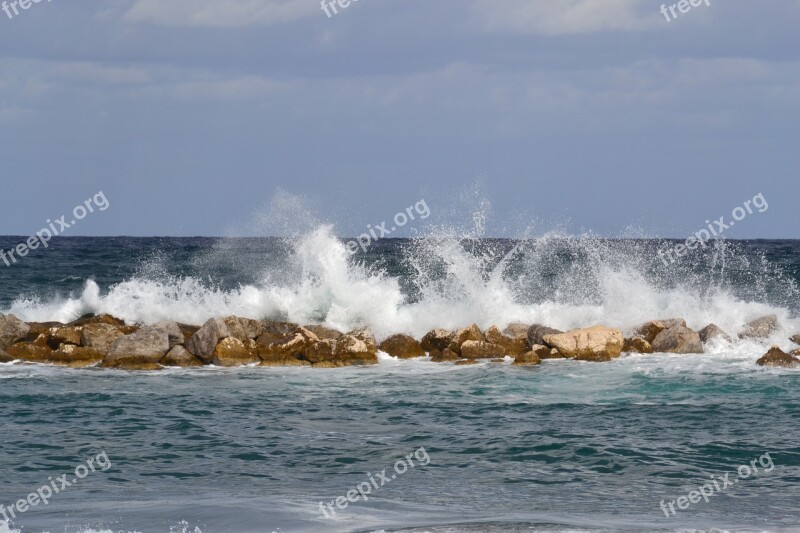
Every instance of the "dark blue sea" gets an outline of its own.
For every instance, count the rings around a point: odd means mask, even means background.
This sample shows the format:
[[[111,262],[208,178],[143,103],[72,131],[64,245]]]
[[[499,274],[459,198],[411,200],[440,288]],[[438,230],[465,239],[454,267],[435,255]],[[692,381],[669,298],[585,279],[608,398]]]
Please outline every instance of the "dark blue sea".
[[[0,512],[44,488],[71,484],[13,517],[0,515],[0,532],[347,532],[351,531],[478,532],[800,531],[800,370],[760,368],[754,362],[773,344],[796,350],[789,337],[800,332],[800,241],[719,241],[667,265],[657,254],[673,241],[554,237],[524,240],[431,238],[413,240],[385,239],[352,256],[327,226],[294,239],[128,238],[59,238],[8,267],[0,263],[0,310],[28,321],[68,321],[87,313],[110,313],[133,323],[167,320],[198,324],[211,317],[232,315],[325,324],[342,330],[368,325],[379,339],[398,332],[421,336],[432,328],[539,323],[562,329],[602,324],[629,331],[648,319],[683,317],[694,330],[713,322],[734,335],[751,319],[775,313],[780,325],[772,338],[711,344],[704,355],[626,355],[608,364],[554,360],[526,368],[488,362],[468,367],[431,363],[425,358],[401,362],[383,354],[379,366],[326,369],[295,368],[175,369],[147,373],[0,363]],[[1,237],[3,250],[23,241],[23,237]]]

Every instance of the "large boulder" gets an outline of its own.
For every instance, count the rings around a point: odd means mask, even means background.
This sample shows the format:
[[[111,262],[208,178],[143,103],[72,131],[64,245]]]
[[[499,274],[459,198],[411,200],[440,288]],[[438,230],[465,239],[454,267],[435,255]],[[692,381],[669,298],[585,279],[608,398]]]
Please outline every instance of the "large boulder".
[[[102,354],[107,354],[116,340],[124,335],[119,326],[98,322],[96,323],[90,323],[81,327],[80,345],[93,350]]]
[[[486,341],[503,347],[505,354],[511,357],[515,357],[526,352],[530,349],[527,338],[527,332],[522,336],[513,337],[503,334],[496,326],[492,326],[485,332]]]
[[[739,336],[740,338],[761,339],[770,337],[777,328],[778,324],[777,315],[767,315],[754,320],[746,324]]]
[[[175,345],[159,362],[159,364],[166,367],[196,367],[203,366],[203,363],[196,357],[186,350],[183,345]]]
[[[290,364],[291,360],[306,359],[316,344],[320,342],[319,338],[312,332],[302,327],[296,327],[292,333],[277,340],[273,340],[277,333],[268,331],[259,336],[256,346],[257,352],[263,366],[277,366]]]
[[[95,365],[103,361],[105,355],[92,349],[71,344],[62,344],[59,348],[52,353],[49,361],[44,361],[49,363],[76,368],[86,367]]]
[[[600,326],[573,330],[565,333],[545,335],[543,340],[545,345],[555,348],[562,355],[567,358],[588,361],[607,361],[620,356],[624,343],[624,339],[621,330]]]
[[[432,355],[436,353],[442,353],[450,344],[455,336],[454,332],[442,329],[436,329],[427,333],[422,339],[420,344],[424,350]]]
[[[12,362],[16,359],[10,355],[6,352],[4,350],[0,349],[0,363],[8,363]]]
[[[662,330],[655,338],[652,343],[654,351],[660,353],[689,354],[699,354],[704,352],[700,335],[696,332],[684,326],[674,326]]]
[[[0,349],[6,348],[14,343],[23,339],[27,336],[30,330],[30,326],[13,315],[12,314],[6,315],[0,314]]]
[[[461,359],[461,355],[454,352],[448,348],[446,348],[442,351],[437,351],[431,352],[431,362],[437,363],[450,362],[457,361]]]
[[[150,326],[142,328],[135,333],[118,338],[113,344],[110,351],[103,361],[102,366],[108,368],[117,368],[133,370],[155,370],[161,368],[158,363],[170,349],[168,333],[162,328]]]
[[[510,323],[502,332],[503,334],[514,339],[521,338],[527,340],[530,327],[528,324],[518,323]]]
[[[623,352],[628,353],[650,354],[654,352],[653,346],[642,337],[630,337],[624,339]]]
[[[663,330],[675,327],[686,327],[687,325],[684,319],[680,318],[674,318],[672,319],[666,319],[650,321],[643,324],[635,330],[634,335],[643,338],[652,345],[655,339]]]
[[[461,355],[467,359],[489,359],[499,357],[506,355],[504,348],[502,346],[488,342],[479,340],[466,340],[461,346]]]
[[[320,325],[309,325],[303,327],[312,332],[321,340],[334,340],[344,334],[337,330]]]
[[[717,338],[721,338],[729,342],[731,341],[730,336],[721,328],[714,323],[708,325],[704,328],[698,332],[700,336],[701,340],[704,344],[712,341]]]
[[[767,353],[756,361],[756,364],[760,366],[778,367],[787,368],[794,368],[800,366],[800,358],[791,355],[784,352],[777,346],[772,346]]]
[[[473,323],[471,325],[456,332],[453,339],[448,347],[456,353],[460,353],[461,346],[468,341],[485,341],[486,339],[483,333],[478,325]]]
[[[48,343],[52,348],[57,349],[62,344],[80,345],[83,326],[64,326],[62,327],[54,327],[50,328],[47,334],[48,338]]]
[[[186,348],[194,355],[206,364],[211,364],[214,352],[219,341],[224,338],[233,336],[224,320],[213,318],[207,321],[191,338],[186,344]]]
[[[157,323],[154,327],[158,327],[164,330],[167,334],[169,341],[170,349],[178,345],[183,345],[186,341],[183,329],[175,322],[170,322],[166,321]]]
[[[531,350],[516,357],[515,361],[513,363],[514,366],[533,366],[541,364],[542,359],[548,357],[552,349],[543,345],[534,345]]]
[[[409,335],[397,334],[385,339],[379,346],[380,350],[394,357],[402,359],[407,359],[426,356],[426,354],[419,342]]]
[[[212,356],[212,364],[224,367],[229,367],[246,365],[261,362],[255,341],[248,339],[244,342],[235,337],[226,337],[218,343]]]
[[[534,324],[529,327],[527,334],[528,341],[530,346],[541,345],[546,345],[544,337],[548,335],[553,335],[562,334],[563,332],[559,330],[538,324]]]
[[[53,350],[45,343],[18,343],[8,347],[6,352],[11,358],[29,362],[48,363],[52,360]]]
[[[378,364],[377,351],[377,346],[374,341],[374,337],[370,339],[371,334],[367,335],[364,334],[358,335],[359,331],[354,334],[347,334],[340,337],[333,341],[334,345],[333,353],[335,361],[340,362],[347,366],[354,365],[361,365]]]
[[[125,326],[125,322],[122,320],[107,314],[96,315],[92,314],[87,314],[67,324],[67,326],[74,327],[81,327],[92,324],[102,324],[120,327]]]
[[[800,334],[799,334],[792,336],[789,340],[798,345],[800,345]]]

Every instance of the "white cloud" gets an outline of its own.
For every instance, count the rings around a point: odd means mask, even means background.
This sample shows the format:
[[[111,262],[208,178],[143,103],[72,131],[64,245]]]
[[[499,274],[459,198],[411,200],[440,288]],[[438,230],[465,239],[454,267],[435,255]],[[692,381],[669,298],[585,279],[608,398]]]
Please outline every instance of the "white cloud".
[[[130,22],[143,22],[163,26],[208,27],[229,27],[265,26],[293,21],[321,13],[318,3],[311,0],[170,0],[166,2],[162,0],[134,0],[133,4],[123,17]]]
[[[641,31],[654,28],[663,18],[659,20],[658,8],[652,8],[652,3],[636,0],[502,0],[474,0],[473,11],[488,31],[508,31],[520,33],[550,35],[563,35],[582,34],[606,31]]]

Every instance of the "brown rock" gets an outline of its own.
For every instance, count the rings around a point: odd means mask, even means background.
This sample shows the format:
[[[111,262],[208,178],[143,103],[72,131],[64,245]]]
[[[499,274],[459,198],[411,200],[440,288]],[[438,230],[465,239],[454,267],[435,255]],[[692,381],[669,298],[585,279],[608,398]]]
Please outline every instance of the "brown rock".
[[[244,342],[234,337],[228,337],[221,340],[215,349],[212,359],[212,364],[223,367],[230,367],[247,365],[261,362],[255,342],[249,339]]]
[[[650,354],[654,352],[652,345],[644,339],[640,337],[631,337],[624,340],[623,352],[628,353]]]
[[[378,344],[376,338],[368,328],[361,328],[350,332],[346,334],[362,341],[366,344],[368,352],[372,354],[377,355],[378,348]]]
[[[527,339],[527,331],[524,337],[519,337],[513,338],[502,333],[500,331],[496,326],[492,326],[485,332],[486,341],[503,347],[505,354],[511,357],[515,357],[517,356],[530,350]]]
[[[107,354],[110,350],[114,342],[123,335],[118,326],[97,322],[99,323],[92,323],[82,326],[81,336],[79,344],[102,354]]]
[[[442,351],[432,352],[431,357],[431,362],[438,363],[447,362],[451,362],[456,361],[461,359],[460,355],[452,351],[448,348],[446,348]]]
[[[527,340],[530,327],[529,325],[520,323],[511,323],[504,329],[502,333],[507,336],[516,339],[521,338]]]
[[[765,339],[772,335],[777,328],[778,324],[777,317],[776,315],[768,315],[754,320],[745,325],[744,330],[739,334],[739,338]]]
[[[343,333],[331,328],[326,327],[321,325],[311,325],[309,326],[303,326],[308,330],[312,332],[321,340],[334,340],[341,336]]]
[[[285,365],[289,359],[307,359],[311,362],[319,362],[325,359],[324,355],[320,352],[315,351],[316,344],[321,342],[315,334],[305,328],[297,327],[293,333],[273,342],[269,342],[277,333],[268,331],[260,336],[256,344],[257,353],[261,360],[270,364],[265,366]],[[319,355],[318,361],[314,360],[315,355]],[[331,358],[332,356],[332,345],[331,347]]]
[[[698,333],[686,327],[680,326],[674,326],[663,330],[657,335],[652,344],[654,351],[660,353],[689,354],[699,354],[704,353],[704,351],[700,336]]]
[[[478,361],[473,359],[463,359],[455,362],[454,365],[459,366],[473,365],[478,364]]]
[[[426,354],[421,345],[413,337],[406,335],[399,334],[389,337],[380,344],[379,349],[392,356],[402,359],[407,359],[426,356]]]
[[[348,366],[353,365],[361,365],[378,364],[377,351],[377,347],[373,340],[371,345],[369,338],[357,337],[352,334],[346,334],[333,341],[334,345],[334,357],[337,362],[341,362]]]
[[[484,341],[474,340],[466,340],[461,346],[461,353],[464,358],[471,359],[488,359],[498,357],[506,356],[505,351],[502,346]]]
[[[37,362],[42,363],[49,362],[52,357],[53,351],[49,346],[37,344],[25,343],[17,343],[7,348],[6,352],[11,358],[29,362]]]
[[[720,337],[727,341],[731,341],[730,336],[721,328],[714,323],[708,325],[704,328],[698,332],[701,340],[704,344],[709,342],[716,338]]]
[[[64,326],[66,327],[52,327],[48,332],[48,343],[53,349],[57,349],[62,344],[67,344],[80,345],[81,341],[82,327]]]
[[[667,319],[651,321],[647,322],[639,327],[635,332],[634,336],[638,336],[643,338],[652,345],[656,336],[664,330],[677,326],[686,327],[686,323],[684,319],[680,318],[674,318],[672,319]]]
[[[543,338],[547,335],[564,333],[562,331],[541,325],[535,324],[529,327],[527,334],[528,341],[530,346],[538,345],[542,345],[546,344]]]
[[[541,359],[534,351],[530,351],[516,357],[513,363],[513,366],[533,366],[541,364]]]
[[[489,361],[492,363],[499,364],[507,362],[505,358],[496,358]]]
[[[92,349],[71,344],[62,344],[57,351],[52,352],[50,360],[46,362],[68,367],[79,368],[91,366],[98,364],[103,360],[104,355]]]
[[[760,366],[778,367],[787,368],[794,368],[800,365],[800,359],[784,352],[777,346],[772,346],[767,353],[756,361],[756,364]]]
[[[11,314],[7,315],[0,314],[0,349],[3,349],[18,341],[23,340],[28,334],[30,330],[30,326],[24,322],[20,320],[15,316]]]
[[[574,330],[565,333],[545,335],[543,340],[546,345],[551,346],[567,358],[588,361],[606,361],[620,356],[624,343],[624,338],[620,330],[599,326]]]
[[[420,344],[425,351],[431,353],[432,357],[436,351],[437,352],[442,353],[450,344],[455,336],[455,333],[444,329],[436,329],[427,333],[422,339]]]
[[[199,326],[190,325],[179,323],[178,322],[178,326],[181,331],[183,335],[183,345],[186,346],[189,342],[192,337],[200,328]]]
[[[160,365],[168,367],[198,367],[203,366],[203,363],[196,357],[186,350],[184,346],[180,345],[175,345],[159,362]]]
[[[793,351],[792,350],[791,354],[796,356],[800,356],[800,349],[797,349]]]
[[[142,328],[133,334],[120,337],[114,342],[109,352],[105,357],[102,363],[102,367],[135,370],[152,370],[160,368],[158,363],[169,350],[169,337],[164,329],[151,326]]]
[[[338,363],[331,361],[322,361],[318,363],[313,363],[312,366],[314,368],[340,368],[344,366],[342,363]]]
[[[16,359],[15,358],[11,356],[6,352],[4,350],[0,349],[0,363],[8,363],[12,362]]]
[[[82,327],[91,324],[102,324],[120,327],[125,326],[125,322],[122,320],[107,314],[96,315],[92,314],[87,314],[67,324],[67,326],[74,327]]]

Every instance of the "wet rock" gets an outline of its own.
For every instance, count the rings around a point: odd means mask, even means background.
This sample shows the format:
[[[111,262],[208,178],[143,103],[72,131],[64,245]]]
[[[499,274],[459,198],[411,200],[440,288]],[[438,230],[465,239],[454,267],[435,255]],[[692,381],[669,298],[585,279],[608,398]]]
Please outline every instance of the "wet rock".
[[[0,349],[0,363],[8,363],[12,362],[16,359],[10,355],[6,352],[4,350]]]
[[[717,338],[721,338],[729,342],[732,340],[728,334],[721,328],[713,323],[706,326],[706,327],[699,331],[699,333],[701,340],[704,344],[709,342]]]
[[[484,341],[474,340],[468,340],[463,343],[461,347],[461,355],[467,359],[489,359],[506,355],[504,348],[502,346]]]
[[[52,357],[53,351],[50,347],[46,345],[27,343],[19,343],[8,347],[5,352],[13,359],[17,359],[28,362],[35,362],[42,363],[49,362]]]
[[[792,336],[789,340],[798,345],[800,345],[800,334],[799,334]]]
[[[335,360],[343,363],[348,366],[353,365],[365,365],[378,364],[377,351],[377,347],[373,336],[371,341],[370,336],[363,334],[357,337],[353,334],[347,334],[340,337],[333,341],[334,345],[334,352]]]
[[[462,366],[473,365],[478,364],[478,361],[473,359],[461,359],[463,360],[459,360],[455,361],[454,365],[458,366]],[[481,341],[476,341],[479,342]]]
[[[625,338],[622,352],[629,353],[650,354],[654,352],[652,345],[643,338],[639,337],[628,337],[630,338]]]
[[[376,338],[368,328],[360,328],[347,333],[346,335],[353,337],[362,341],[366,344],[368,352],[377,355],[378,348],[378,344]],[[341,339],[341,337],[336,339],[337,341]]]
[[[502,332],[503,334],[514,339],[521,338],[527,340],[528,336],[528,332],[530,328],[530,325],[521,323],[510,323]]]
[[[422,339],[420,344],[426,352],[430,352],[433,357],[434,352],[443,353],[445,349],[447,349],[455,336],[455,333],[444,329],[436,329],[427,333]]]
[[[333,342],[331,341],[321,341],[313,332],[301,327],[296,327],[292,333],[283,337],[276,341],[270,342],[276,334],[275,332],[266,332],[260,335],[256,344],[257,353],[264,366],[287,365],[291,359],[306,359],[312,362],[320,362],[328,358],[332,358],[332,345],[330,355],[318,352],[316,345],[321,342]],[[318,356],[316,361],[312,358]]]
[[[312,332],[321,340],[334,340],[344,334],[337,330],[320,325],[311,325],[309,326],[303,326],[308,330]]]
[[[740,338],[761,339],[767,338],[771,336],[777,328],[778,324],[777,315],[767,315],[754,320],[745,325],[744,329],[739,335]]]
[[[176,322],[159,322],[153,326],[163,329],[168,337],[170,349],[178,345],[182,345],[186,342],[183,330],[180,327]]]
[[[120,337],[114,342],[108,354],[101,363],[104,368],[116,368],[134,370],[155,370],[160,368],[158,363],[170,349],[168,335],[162,328],[149,326],[142,328],[135,333]]]
[[[689,354],[700,354],[704,353],[702,342],[699,333],[683,326],[674,326],[663,330],[657,335],[652,344],[654,351],[660,353]]]
[[[539,356],[535,351],[529,351],[517,356],[513,362],[513,366],[531,366],[540,365],[542,360]],[[543,348],[549,352],[549,348],[537,344],[537,348]]]
[[[118,326],[102,323],[90,323],[82,327],[79,345],[90,349],[105,355],[110,351],[113,344],[117,339],[124,335]]]
[[[204,365],[198,358],[193,355],[182,345],[175,345],[159,362],[160,365],[168,367],[199,367]]]
[[[125,321],[107,314],[96,315],[92,314],[87,314],[67,324],[67,326],[74,327],[82,327],[91,324],[102,324],[120,327],[125,326]]]
[[[649,343],[652,345],[655,339],[663,330],[675,327],[686,327],[686,323],[684,319],[680,318],[675,318],[671,319],[666,319],[650,321],[642,325],[634,331],[634,336],[642,337]]]
[[[49,329],[47,334],[48,338],[48,343],[53,349],[57,349],[62,344],[67,344],[80,345],[81,341],[82,327],[65,326],[63,327],[54,327]]]
[[[485,333],[486,341],[503,347],[505,354],[511,357],[515,357],[520,354],[524,353],[530,349],[527,338],[527,331],[524,337],[520,336],[516,337],[512,337],[504,334],[495,326],[491,326]]]
[[[620,330],[601,326],[593,326],[595,327],[573,330],[565,333],[545,335],[543,342],[547,345],[557,349],[559,353],[567,358],[588,361],[607,361],[620,356],[624,343],[624,338]]]
[[[390,337],[383,341],[379,346],[380,350],[392,356],[402,359],[407,359],[426,356],[426,354],[420,343],[416,341],[413,337],[407,335],[399,334]]]
[[[431,362],[438,363],[447,362],[451,362],[456,361],[461,359],[461,356],[448,348],[446,348],[442,351],[436,351],[431,353]]]
[[[28,334],[30,330],[30,326],[13,315],[12,314],[6,315],[0,314],[0,349],[6,348],[16,342],[24,339]]]
[[[255,341],[248,339],[244,342],[237,338],[233,337],[226,337],[219,342],[215,349],[212,359],[212,364],[223,367],[230,367],[246,365],[261,362],[257,349]]]
[[[794,368],[800,366],[800,358],[791,355],[784,352],[777,346],[772,346],[767,353],[756,361],[757,365],[762,366],[788,368]]]
[[[534,324],[529,327],[527,334],[528,341],[531,346],[538,345],[542,345],[546,344],[543,338],[547,335],[551,335],[562,334],[563,332],[559,330],[538,324]]]
[[[79,368],[93,366],[103,361],[105,355],[92,349],[71,344],[62,344],[59,348],[52,353],[49,361],[44,361],[50,363],[75,368]]]
[[[223,320],[212,318],[207,321],[191,338],[186,345],[186,349],[196,356],[205,364],[211,364],[215,348],[221,339],[232,336],[226,324]]]

